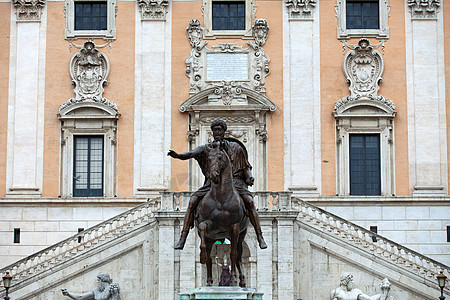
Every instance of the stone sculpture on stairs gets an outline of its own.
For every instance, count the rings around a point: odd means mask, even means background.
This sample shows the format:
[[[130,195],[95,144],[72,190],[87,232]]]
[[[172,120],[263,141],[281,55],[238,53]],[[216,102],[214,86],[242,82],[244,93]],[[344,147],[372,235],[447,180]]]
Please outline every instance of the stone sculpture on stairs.
[[[120,290],[118,284],[112,284],[112,280],[109,274],[104,273],[100,273],[97,277],[98,287],[89,292],[82,294],[75,294],[70,292],[66,289],[62,289],[62,294],[76,300],[121,300],[120,295],[119,296]]]

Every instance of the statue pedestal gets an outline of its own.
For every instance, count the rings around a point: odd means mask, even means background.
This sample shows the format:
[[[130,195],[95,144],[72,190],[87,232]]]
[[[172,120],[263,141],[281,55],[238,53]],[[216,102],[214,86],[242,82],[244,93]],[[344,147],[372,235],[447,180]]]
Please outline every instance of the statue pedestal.
[[[229,287],[201,287],[195,289],[195,290],[179,294],[180,296],[180,300],[205,299],[241,299],[262,300],[263,292],[257,292],[256,289],[251,288]]]

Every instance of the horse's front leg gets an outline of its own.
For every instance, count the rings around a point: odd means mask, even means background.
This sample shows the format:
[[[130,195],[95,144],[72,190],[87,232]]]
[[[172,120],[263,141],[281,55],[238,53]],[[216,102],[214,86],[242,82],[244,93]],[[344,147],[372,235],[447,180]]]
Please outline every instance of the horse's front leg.
[[[230,237],[231,241],[231,250],[230,254],[231,262],[231,278],[230,282],[231,286],[237,286],[236,271],[237,256],[238,252],[239,232],[240,230],[239,223],[234,223],[236,224],[232,224],[229,230]]]
[[[207,256],[206,237],[206,233],[210,225],[210,222],[206,221],[202,221],[198,226],[199,234],[201,240],[200,249],[200,262],[201,264],[205,264],[207,260]]]
[[[215,241],[210,239],[206,238],[206,251],[207,255],[206,259],[207,275],[207,286],[212,286],[213,282],[212,273],[212,264],[211,253],[212,247]]]

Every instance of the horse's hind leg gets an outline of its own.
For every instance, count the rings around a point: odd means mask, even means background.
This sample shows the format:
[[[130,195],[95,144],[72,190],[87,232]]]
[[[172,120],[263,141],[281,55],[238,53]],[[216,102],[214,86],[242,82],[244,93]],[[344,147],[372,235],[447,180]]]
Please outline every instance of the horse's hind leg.
[[[231,277],[230,284],[233,286],[237,286],[236,274],[235,269],[236,271],[236,266],[238,250],[239,232],[239,223],[235,223],[229,228],[229,232],[231,240],[231,249],[230,253],[231,263]]]
[[[213,282],[212,273],[212,264],[211,253],[212,247],[215,241],[210,239],[206,238],[206,251],[207,255],[206,259],[207,275],[207,286],[212,286]]]
[[[200,248],[200,262],[201,264],[205,264],[207,260],[207,256],[206,237],[206,232],[208,228],[209,224],[207,221],[202,221],[198,226],[199,233],[201,241]]]
[[[243,243],[246,233],[246,229],[245,231],[240,233],[237,248],[237,259],[236,263],[239,274],[240,283],[239,281],[240,288],[241,287],[246,287],[246,285],[245,276],[243,275],[242,264]]]

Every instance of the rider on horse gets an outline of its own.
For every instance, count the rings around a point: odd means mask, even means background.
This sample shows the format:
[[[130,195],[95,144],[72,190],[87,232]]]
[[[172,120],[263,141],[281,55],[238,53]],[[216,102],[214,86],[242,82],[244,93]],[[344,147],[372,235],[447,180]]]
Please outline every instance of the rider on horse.
[[[225,140],[224,137],[227,126],[225,122],[221,120],[214,120],[211,125],[214,140],[222,142],[225,150],[230,158],[233,172],[233,179],[236,190],[242,198],[248,213],[250,221],[255,229],[255,230],[260,249],[268,248],[263,238],[258,216],[251,194],[247,187],[253,185],[254,179],[251,173],[251,166],[248,161],[242,148],[239,144]],[[208,154],[207,145],[202,145],[189,152],[179,154],[172,150],[168,151],[168,155],[174,158],[184,160],[192,158],[196,159],[205,177],[205,182],[203,186],[191,196],[187,209],[180,239],[174,249],[180,250],[183,249],[189,230],[194,226],[194,213],[199,203],[205,195],[210,190],[211,184],[208,176],[209,172],[207,162]]]

